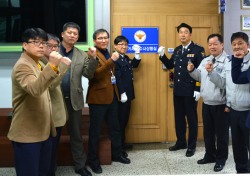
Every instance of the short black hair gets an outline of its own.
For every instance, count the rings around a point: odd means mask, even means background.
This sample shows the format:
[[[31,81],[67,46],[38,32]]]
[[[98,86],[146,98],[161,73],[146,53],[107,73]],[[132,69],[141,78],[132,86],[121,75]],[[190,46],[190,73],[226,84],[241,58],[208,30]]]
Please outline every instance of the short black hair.
[[[103,29],[99,29],[97,30],[93,33],[93,39],[96,40],[96,36],[100,33],[107,33],[109,39],[109,34],[107,30]]]
[[[217,37],[220,42],[223,43],[224,42],[223,39],[222,35],[218,34],[212,34],[208,36],[207,41],[208,43],[210,39],[216,37]]]
[[[192,27],[189,25],[185,23],[181,23],[177,28],[177,32],[179,33],[180,28],[184,27],[188,29],[191,34],[192,32]]]
[[[58,45],[60,43],[60,39],[55,35],[50,33],[47,33],[48,39],[49,40],[54,40],[58,42]]]
[[[35,39],[33,40],[39,39],[43,39],[41,40],[47,41],[48,39],[47,34],[43,29],[39,28],[29,28],[25,30],[22,35],[22,42],[28,42],[30,38],[31,39]]]
[[[114,41],[115,46],[116,45],[120,42],[124,41],[128,43],[129,43],[128,39],[124,36],[120,35],[116,37]]]
[[[69,28],[75,28],[79,31],[77,32],[80,33],[80,27],[77,23],[73,22],[68,22],[64,24],[63,27],[63,32],[67,30],[67,28],[71,27]]]
[[[249,38],[247,34],[243,32],[235,32],[237,33],[233,33],[231,37],[231,43],[237,38],[241,38],[242,39],[247,43],[249,43]]]

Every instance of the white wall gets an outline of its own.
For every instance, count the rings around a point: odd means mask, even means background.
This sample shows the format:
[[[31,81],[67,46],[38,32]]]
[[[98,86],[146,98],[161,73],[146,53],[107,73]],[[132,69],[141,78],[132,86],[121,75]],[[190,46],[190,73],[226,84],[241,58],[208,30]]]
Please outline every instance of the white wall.
[[[241,15],[250,15],[250,10],[245,10],[241,9],[241,0],[227,0],[226,3],[226,11],[224,14],[224,39],[225,51],[229,54],[231,55],[232,54],[231,43],[230,41],[232,33],[239,32],[241,31],[241,20]],[[244,32],[250,36],[250,31],[242,31],[243,32]]]

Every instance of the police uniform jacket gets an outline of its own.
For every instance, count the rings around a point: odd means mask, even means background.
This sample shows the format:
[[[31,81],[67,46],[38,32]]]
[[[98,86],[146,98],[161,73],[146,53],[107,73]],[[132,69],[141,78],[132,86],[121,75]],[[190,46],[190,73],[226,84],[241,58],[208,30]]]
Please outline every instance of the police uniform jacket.
[[[223,79],[221,80],[220,84],[216,84],[211,81],[210,80],[210,75],[217,74],[219,75],[217,76],[223,76],[225,71],[225,64],[227,59],[227,55],[225,51],[215,58],[214,69],[212,73],[208,73],[205,67],[208,62],[213,62],[214,57],[211,55],[202,60],[202,61],[198,68],[193,70],[194,71],[190,72],[190,76],[201,83],[200,92],[203,99],[203,102],[208,105],[219,105],[226,104],[226,97],[225,84],[225,80]]]
[[[88,104],[111,104],[113,101],[115,93],[118,98],[119,96],[116,84],[112,84],[111,79],[112,73],[115,74],[115,65],[114,61],[110,58],[106,59],[104,55],[97,48],[97,51],[96,49],[98,61],[99,61],[98,66],[96,70],[92,79],[89,79],[89,85],[87,94],[87,98],[86,100]]]
[[[196,82],[189,74],[187,70],[187,65],[189,60],[194,64],[195,68],[197,68],[201,62],[205,55],[204,48],[199,45],[192,42],[191,42],[187,49],[182,54],[182,45],[176,47],[170,59],[168,59],[165,55],[161,57],[160,55],[160,59],[167,68],[170,69],[174,68],[174,95],[181,96],[193,96],[195,90],[199,91],[199,86],[196,86]]]
[[[50,135],[55,136],[56,133],[52,119],[52,111],[50,95],[48,89],[53,80],[58,76],[54,71],[49,65],[45,66],[42,72],[39,69],[36,62],[25,53],[23,53],[15,65],[12,72],[12,96],[13,116],[12,120],[8,134],[8,138],[12,141],[24,143],[28,143],[39,142],[44,141],[48,139]]]
[[[120,54],[120,58],[116,61],[115,65],[116,71],[115,69],[115,73],[119,95],[120,95],[125,92],[129,101],[133,100],[135,98],[133,80],[133,68],[137,68],[141,60],[141,59],[138,60],[134,58],[135,59],[130,59],[127,55],[121,56]]]

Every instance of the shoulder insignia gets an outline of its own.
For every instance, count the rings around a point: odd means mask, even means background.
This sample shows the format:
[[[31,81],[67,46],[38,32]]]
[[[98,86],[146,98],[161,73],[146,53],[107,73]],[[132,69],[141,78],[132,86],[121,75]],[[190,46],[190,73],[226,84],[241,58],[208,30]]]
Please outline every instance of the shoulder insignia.
[[[195,43],[193,44],[196,45],[200,47],[204,47],[200,45],[201,44]]]
[[[201,54],[203,58],[207,57],[205,55],[205,51],[202,51]]]

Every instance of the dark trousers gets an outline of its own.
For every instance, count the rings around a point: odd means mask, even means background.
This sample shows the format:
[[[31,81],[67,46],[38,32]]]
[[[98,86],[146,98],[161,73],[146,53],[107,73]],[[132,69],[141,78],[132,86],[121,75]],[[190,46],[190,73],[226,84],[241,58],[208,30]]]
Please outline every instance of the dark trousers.
[[[232,109],[231,108],[230,114],[231,126],[232,144],[234,159],[236,165],[236,169],[237,173],[248,173],[248,165],[247,167],[248,161],[248,153],[249,145],[248,147],[249,141],[249,130],[245,125],[248,113],[250,112],[248,111],[236,111]]]
[[[209,159],[215,159],[217,164],[225,164],[226,161],[228,157],[228,153],[229,133],[229,114],[225,112],[224,113],[225,108],[225,104],[221,105],[208,105],[203,103],[202,109],[203,123],[203,131],[205,146],[206,154],[205,152],[205,157]]]
[[[177,139],[176,145],[185,145],[187,144],[186,139],[186,126],[187,128],[186,119],[187,118],[188,127],[189,131],[188,140],[188,148],[192,149],[196,148],[197,137],[198,133],[198,124],[197,107],[197,103],[194,99],[193,97],[183,96],[178,96],[174,95],[174,102],[175,122],[175,127]]]
[[[128,124],[130,112],[131,106],[131,101],[127,101],[124,103],[119,102],[118,114],[120,127],[121,131],[121,141],[122,147],[124,147],[125,141],[125,132],[127,124]]]
[[[52,137],[50,137],[46,140],[41,142],[30,143],[26,143],[12,142],[14,148],[15,166],[17,176],[48,176],[50,167],[51,160],[52,144]]]
[[[114,101],[110,104],[89,104],[90,120],[89,134],[88,149],[88,162],[91,164],[100,164],[98,156],[98,149],[99,139],[102,128],[104,121],[106,121],[108,126],[109,133],[109,137],[111,141],[112,155],[112,157],[119,157],[121,154],[122,147],[121,146],[121,134],[117,109],[118,111],[118,101],[116,96],[114,96]]]
[[[68,119],[67,123],[68,131],[70,135],[70,139],[71,151],[73,159],[74,164],[75,166],[75,170],[78,170],[84,167],[85,167],[86,159],[85,151],[84,150],[83,141],[81,133],[82,119],[82,109],[80,110],[75,111],[72,106],[70,99],[71,98],[65,98],[65,102],[67,107],[68,115]]]
[[[50,172],[49,176],[55,176],[57,161],[57,153],[60,139],[61,135],[62,127],[56,127],[57,134],[56,137],[52,137],[52,156],[51,163]]]

